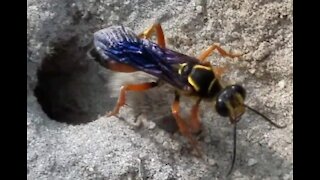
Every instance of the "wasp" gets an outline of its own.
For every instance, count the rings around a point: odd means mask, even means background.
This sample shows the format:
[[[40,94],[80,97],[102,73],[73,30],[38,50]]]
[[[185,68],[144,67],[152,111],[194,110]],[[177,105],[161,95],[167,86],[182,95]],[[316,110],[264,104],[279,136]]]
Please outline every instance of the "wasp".
[[[180,133],[187,138],[194,149],[200,154],[196,141],[193,136],[201,130],[201,123],[199,117],[199,105],[202,100],[212,101],[215,110],[220,116],[229,118],[230,123],[234,125],[233,132],[233,155],[231,167],[228,174],[230,174],[234,165],[236,153],[236,125],[239,121],[247,109],[251,110],[273,125],[278,128],[283,128],[287,126],[278,125],[261,113],[245,104],[246,90],[241,85],[235,84],[224,86],[221,81],[221,76],[224,71],[223,67],[212,66],[206,59],[216,50],[224,57],[236,58],[241,56],[241,54],[233,54],[214,44],[204,51],[196,58],[166,48],[165,37],[160,23],[155,23],[141,33],[136,35],[130,28],[122,26],[113,26],[98,31],[94,33],[93,41],[94,45],[89,54],[101,65],[110,70],[117,72],[132,73],[130,72],[141,71],[156,77],[159,81],[136,84],[128,84],[121,86],[120,93],[116,106],[107,116],[114,116],[118,114],[121,107],[125,105],[127,91],[144,91],[158,86],[160,81],[167,83],[174,87],[175,96],[171,108],[172,114],[178,126]],[[179,102],[181,96],[190,96],[196,98],[196,102],[191,109],[190,119],[187,121],[180,116],[180,107]],[[156,42],[150,40],[154,32],[157,38]]]

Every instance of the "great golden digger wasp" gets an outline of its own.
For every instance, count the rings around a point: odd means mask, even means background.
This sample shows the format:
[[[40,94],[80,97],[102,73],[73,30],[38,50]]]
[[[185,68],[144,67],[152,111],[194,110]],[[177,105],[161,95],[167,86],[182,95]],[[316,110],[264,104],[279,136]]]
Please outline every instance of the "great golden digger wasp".
[[[228,174],[230,174],[234,165],[236,153],[236,125],[247,108],[257,114],[277,128],[282,128],[287,127],[278,125],[262,114],[244,103],[246,96],[246,90],[241,86],[236,84],[224,86],[220,80],[224,68],[214,67],[205,59],[216,49],[222,56],[233,58],[240,57],[240,54],[232,54],[227,52],[219,46],[214,44],[195,58],[183,54],[166,48],[165,37],[160,23],[156,23],[143,32],[137,35],[127,27],[119,26],[114,26],[100,30],[94,33],[94,46],[89,52],[92,57],[104,67],[112,71],[128,73],[138,71],[142,71],[158,78],[157,82],[148,82],[140,84],[127,84],[121,87],[120,94],[116,106],[107,116],[117,115],[121,107],[125,105],[125,96],[127,91],[144,91],[158,86],[160,81],[168,83],[175,88],[175,97],[172,104],[171,109],[179,129],[180,133],[188,139],[194,149],[201,154],[197,146],[197,142],[194,138],[193,135],[201,130],[201,123],[199,119],[199,105],[202,100],[205,100],[214,102],[214,107],[218,114],[224,117],[229,117],[230,123],[234,125],[233,136],[233,155],[231,167]],[[191,96],[197,98],[196,102],[191,110],[190,120],[186,121],[179,115],[180,111],[179,101],[181,95],[186,96]],[[157,43],[150,40],[151,35],[156,32]]]

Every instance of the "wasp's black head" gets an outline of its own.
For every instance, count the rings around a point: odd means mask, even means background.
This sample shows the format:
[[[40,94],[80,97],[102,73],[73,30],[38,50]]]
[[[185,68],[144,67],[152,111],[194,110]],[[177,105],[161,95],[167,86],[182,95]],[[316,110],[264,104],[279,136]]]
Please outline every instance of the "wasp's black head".
[[[240,118],[245,111],[244,101],[245,99],[246,94],[245,90],[242,86],[238,85],[230,85],[232,86],[228,86],[225,88],[218,94],[216,102],[216,109],[219,114],[220,115],[226,117],[230,117],[230,119],[231,123],[235,123],[240,120]]]

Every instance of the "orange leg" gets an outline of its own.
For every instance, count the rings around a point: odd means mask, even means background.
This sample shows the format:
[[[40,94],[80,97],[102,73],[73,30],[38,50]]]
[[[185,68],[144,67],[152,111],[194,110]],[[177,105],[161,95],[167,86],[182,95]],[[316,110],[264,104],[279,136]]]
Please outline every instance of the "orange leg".
[[[113,111],[112,111],[107,115],[109,116],[107,117],[116,115],[118,114],[121,107],[125,105],[125,96],[127,91],[142,91],[147,90],[154,87],[158,85],[158,83],[156,82],[147,82],[149,83],[135,84],[131,84],[125,85],[121,87],[120,94],[116,105]]]
[[[211,55],[212,51],[213,52],[216,48],[218,52],[223,56],[227,56],[232,58],[239,57],[243,54],[232,54],[227,52],[219,46],[214,44],[212,45],[208,48],[208,49],[201,53],[201,54],[198,58],[200,62],[205,61],[206,58]]]
[[[174,117],[179,128],[180,133],[187,138],[192,146],[197,152],[199,156],[201,156],[201,152],[198,148],[198,146],[197,142],[192,136],[192,134],[189,127],[185,121],[181,118],[179,114],[180,114],[180,108],[179,103],[180,97],[178,93],[176,91],[175,96],[175,98],[173,103],[171,107],[172,113]]]
[[[214,66],[213,68],[212,66],[215,76],[219,79],[221,79],[222,74],[227,70],[227,67],[220,67]]]
[[[163,31],[161,26],[160,23],[156,23],[154,24],[149,28],[143,32],[138,35],[140,38],[144,38],[146,39],[150,38],[153,32],[156,32],[157,40],[158,44],[161,48],[165,48],[165,39]]]
[[[191,122],[190,120],[189,125],[191,129],[192,133],[197,133],[199,132],[201,128],[201,124],[199,118],[199,107],[201,100],[200,98],[199,98],[194,106],[192,107],[191,112]]]
[[[217,50],[221,55],[225,57],[226,56],[232,58],[239,57],[243,54],[232,54],[227,52],[219,46],[214,44],[212,45],[198,56],[198,60],[202,63],[205,64],[210,63],[206,61],[206,58],[209,57],[214,50],[217,49]],[[216,76],[220,79],[222,74],[227,70],[227,67],[213,67],[213,71],[214,71]]]

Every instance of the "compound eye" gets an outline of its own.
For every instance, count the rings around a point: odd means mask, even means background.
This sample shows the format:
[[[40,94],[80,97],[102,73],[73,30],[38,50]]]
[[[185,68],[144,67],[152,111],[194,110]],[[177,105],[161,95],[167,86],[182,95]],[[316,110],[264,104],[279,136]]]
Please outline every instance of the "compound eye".
[[[228,109],[225,103],[225,99],[222,97],[218,97],[216,104],[216,107],[215,107],[218,114],[224,117],[227,117],[229,114]]]

